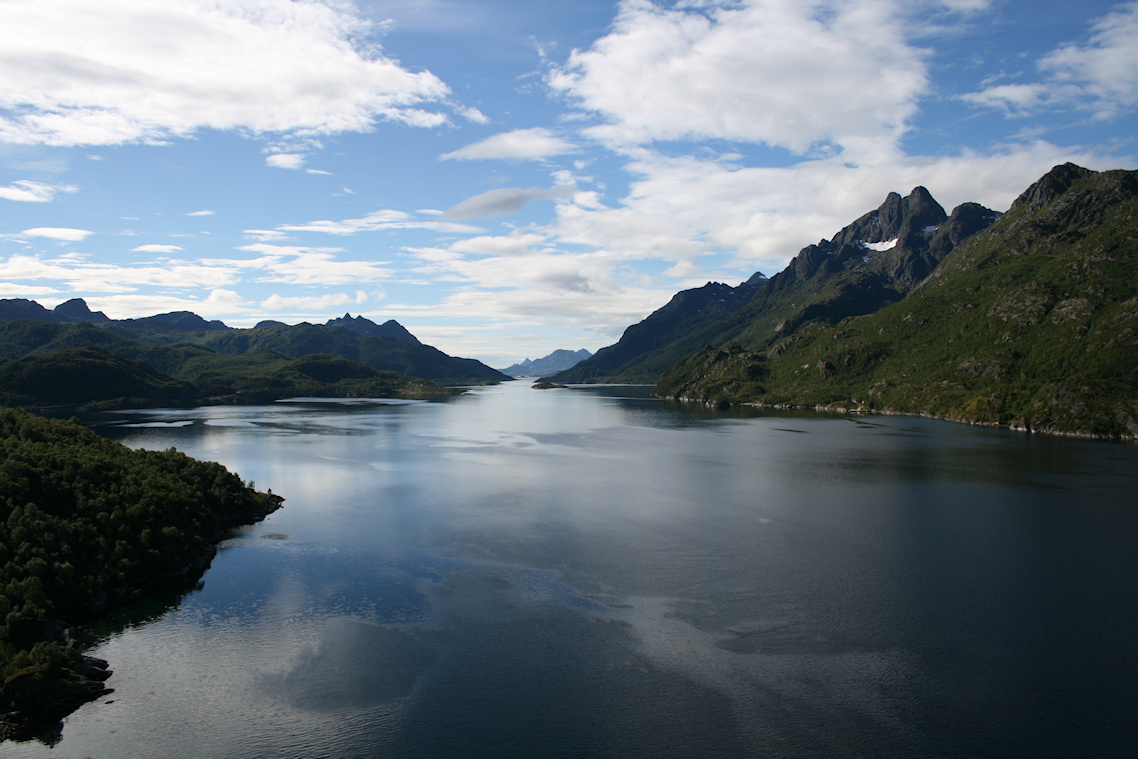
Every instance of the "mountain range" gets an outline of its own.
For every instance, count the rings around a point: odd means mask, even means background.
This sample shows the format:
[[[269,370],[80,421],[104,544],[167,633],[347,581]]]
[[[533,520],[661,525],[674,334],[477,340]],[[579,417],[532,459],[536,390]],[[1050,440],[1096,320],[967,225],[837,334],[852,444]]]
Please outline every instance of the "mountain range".
[[[31,300],[0,300],[0,400],[6,404],[33,407],[58,406],[185,404],[207,402],[261,402],[294,395],[375,397],[440,395],[451,392],[446,386],[497,383],[511,378],[473,359],[455,358],[422,343],[394,320],[381,324],[348,315],[323,325],[264,322],[251,329],[235,329],[189,312],[174,312],[136,319],[112,320],[77,298],[49,310]]]
[[[501,370],[506,374],[516,377],[538,376],[566,370],[571,368],[582,361],[591,357],[592,353],[585,349],[574,351],[562,349],[558,349],[546,356],[535,360],[528,359]]]
[[[1025,190],[1005,215],[969,202],[947,214],[922,186],[903,198],[896,193],[829,239],[802,249],[783,271],[769,278],[758,273],[736,287],[715,283],[678,293],[667,305],[626,330],[620,341],[574,367],[546,378],[553,382],[655,382],[657,395],[718,405],[746,403],[908,413],[1049,432],[1124,437],[1138,437],[1138,171],[1097,172],[1064,163]]]

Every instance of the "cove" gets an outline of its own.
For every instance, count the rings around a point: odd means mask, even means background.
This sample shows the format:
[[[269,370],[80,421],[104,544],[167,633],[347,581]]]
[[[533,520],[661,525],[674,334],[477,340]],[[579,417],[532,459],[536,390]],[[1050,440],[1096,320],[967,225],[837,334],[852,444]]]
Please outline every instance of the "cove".
[[[284,509],[226,541],[197,589],[130,608],[92,632],[91,653],[112,662],[114,697],[81,707],[48,742],[5,743],[4,756],[336,757],[991,756],[1119,756],[1138,743],[1138,498],[1138,447],[1104,442],[1048,438],[906,417],[848,417],[748,410],[716,412],[650,399],[645,388],[607,387],[539,390],[517,381],[438,402],[291,402],[260,406],[124,412],[90,420],[98,431],[133,447],[169,448],[217,462],[287,498]]]

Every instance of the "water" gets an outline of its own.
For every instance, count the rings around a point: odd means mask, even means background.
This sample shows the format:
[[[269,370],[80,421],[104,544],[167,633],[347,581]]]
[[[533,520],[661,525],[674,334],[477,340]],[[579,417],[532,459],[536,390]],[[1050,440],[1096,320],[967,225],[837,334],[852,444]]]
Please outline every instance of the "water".
[[[1138,744],[1138,446],[1034,437],[910,418],[709,412],[651,400],[641,388],[607,388],[537,391],[518,381],[444,402],[306,403],[121,413],[101,420],[99,430],[134,447],[169,448],[216,461],[288,498],[284,509],[227,540],[197,591],[151,600],[94,631],[93,653],[112,662],[114,695],[79,709],[49,742],[5,743],[0,755],[16,757],[691,757],[1012,757],[1123,756]]]

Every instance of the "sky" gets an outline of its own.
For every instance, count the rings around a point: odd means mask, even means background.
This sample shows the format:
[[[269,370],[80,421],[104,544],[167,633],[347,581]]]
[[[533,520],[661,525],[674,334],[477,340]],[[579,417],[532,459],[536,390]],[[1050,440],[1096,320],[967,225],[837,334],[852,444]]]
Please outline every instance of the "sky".
[[[1138,2],[1047,0],[107,0],[0,0],[0,298],[30,298],[49,308],[76,296],[115,319],[186,310],[242,328],[267,320],[321,323],[349,312],[380,322],[395,318],[428,345],[499,368],[560,349],[603,348],[682,289],[779,272],[802,247],[829,237],[895,192],[924,185],[947,210],[970,200],[1001,211],[1050,168],[1067,160],[1096,170],[1136,168],[1138,152]]]

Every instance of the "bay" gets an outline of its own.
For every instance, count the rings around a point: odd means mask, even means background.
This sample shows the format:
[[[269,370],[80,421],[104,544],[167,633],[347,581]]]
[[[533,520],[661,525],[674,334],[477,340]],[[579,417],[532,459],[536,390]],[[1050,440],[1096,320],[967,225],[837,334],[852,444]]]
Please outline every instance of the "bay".
[[[264,406],[138,411],[92,420],[99,431],[132,447],[169,448],[220,463],[287,498],[284,509],[226,541],[197,589],[134,606],[93,632],[92,652],[112,662],[114,695],[79,709],[47,742],[5,743],[0,753],[16,757],[328,757],[1005,756],[1123,756],[1138,743],[1138,452],[1134,445],[1043,437],[902,417],[711,411],[650,399],[645,388],[607,387],[540,391],[515,381],[441,402],[295,401]]]

